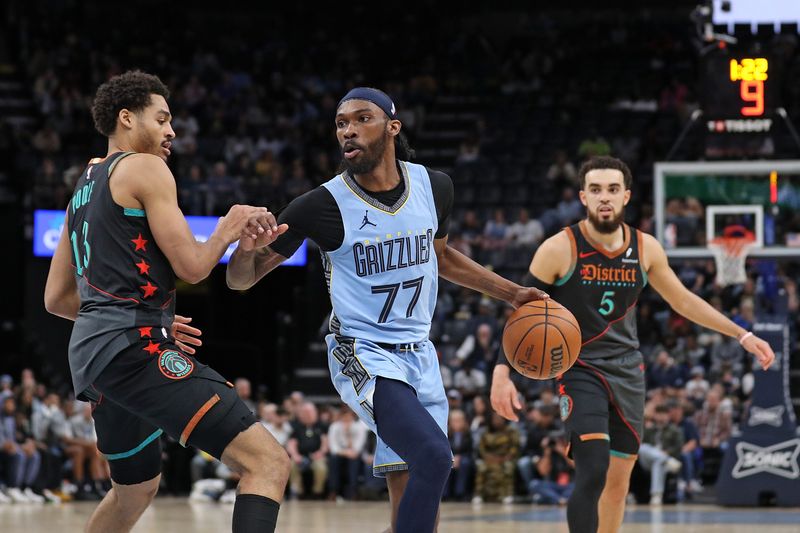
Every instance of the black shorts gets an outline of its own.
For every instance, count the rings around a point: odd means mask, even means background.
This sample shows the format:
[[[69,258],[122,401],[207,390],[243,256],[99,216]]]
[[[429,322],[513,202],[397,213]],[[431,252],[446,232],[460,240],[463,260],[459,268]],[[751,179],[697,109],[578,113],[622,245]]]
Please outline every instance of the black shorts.
[[[112,478],[118,484],[135,484],[154,478],[161,472],[160,435],[165,433],[185,446],[192,445],[219,459],[227,445],[239,434],[257,421],[254,415],[238,397],[232,384],[214,370],[182,352],[169,338],[160,343],[147,339],[120,352],[101,373],[86,395],[95,396],[93,414],[98,440],[98,448],[109,462]]]
[[[575,439],[582,441],[604,439],[609,441],[612,455],[629,458],[635,457],[638,452],[642,433],[645,399],[645,382],[643,356],[638,352],[627,355],[605,359],[578,360],[559,380],[560,412],[571,442]]]

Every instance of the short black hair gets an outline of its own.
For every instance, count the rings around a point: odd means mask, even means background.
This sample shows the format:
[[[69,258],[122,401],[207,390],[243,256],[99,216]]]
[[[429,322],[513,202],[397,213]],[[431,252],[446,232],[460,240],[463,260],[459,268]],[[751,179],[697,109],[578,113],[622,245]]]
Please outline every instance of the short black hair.
[[[133,112],[141,111],[150,104],[152,94],[162,95],[166,100],[169,96],[169,91],[165,84],[156,76],[137,70],[133,70],[113,77],[101,85],[96,92],[92,107],[92,111],[95,127],[101,134],[107,137],[112,136],[116,128],[118,114],[123,109],[127,109]]]
[[[617,170],[623,173],[625,189],[631,189],[632,183],[632,174],[628,166],[620,159],[609,156],[595,156],[583,163],[580,168],[578,175],[581,189],[584,189],[586,184],[586,175],[593,170],[606,169]]]
[[[409,161],[415,157],[415,150],[412,149],[406,136],[401,130],[395,138],[395,155],[397,159],[404,161]]]

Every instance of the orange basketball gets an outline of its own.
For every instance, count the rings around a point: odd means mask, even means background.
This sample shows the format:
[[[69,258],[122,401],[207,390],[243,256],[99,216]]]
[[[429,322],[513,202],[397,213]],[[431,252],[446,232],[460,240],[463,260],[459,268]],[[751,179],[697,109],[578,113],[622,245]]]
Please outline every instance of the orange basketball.
[[[524,376],[534,379],[543,380],[550,379],[568,370],[578,358],[581,345],[581,332],[577,321],[571,312],[552,299],[526,303],[513,312],[508,320],[504,329],[502,341],[505,354],[512,367]]]

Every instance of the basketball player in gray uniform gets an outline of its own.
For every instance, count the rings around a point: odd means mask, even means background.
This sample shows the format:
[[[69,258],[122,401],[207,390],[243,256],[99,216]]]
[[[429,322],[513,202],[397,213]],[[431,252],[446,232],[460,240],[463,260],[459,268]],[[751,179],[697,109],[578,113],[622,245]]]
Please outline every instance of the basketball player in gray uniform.
[[[196,242],[178,206],[175,181],[166,163],[174,133],[170,125],[167,89],[157,77],[137,71],[115,76],[98,89],[92,110],[97,130],[109,139],[106,158],[92,160],[79,179],[67,210],[64,228],[51,264],[45,291],[45,306],[49,312],[75,322],[69,346],[69,360],[76,397],[92,402],[99,450],[109,462],[113,486],[91,516],[86,530],[90,533],[129,532],[154,497],[159,485],[161,462],[160,435],[165,432],[183,445],[196,446],[225,463],[241,476],[233,517],[234,533],[273,532],[290,465],[285,451],[254,417],[225,378],[190,355],[194,351],[184,343],[199,344],[174,329],[175,275],[192,284],[205,279],[231,244],[244,234],[270,241],[287,228],[278,228],[272,215],[264,208],[234,205],[205,243]],[[186,333],[201,333],[184,327]]]
[[[736,338],[748,352],[754,354],[764,369],[774,361],[774,353],[766,342],[735,324],[685,287],[670,268],[664,250],[655,238],[623,224],[624,208],[630,200],[632,176],[626,164],[612,157],[596,157],[585,163],[578,172],[581,184],[580,198],[587,210],[587,218],[546,240],[536,252],[530,266],[533,285],[545,291],[574,314],[582,329],[582,345],[579,357],[574,366],[558,378],[561,414],[570,437],[570,450],[576,465],[575,489],[570,499],[567,512],[570,531],[574,533],[617,532],[622,524],[630,475],[636,459],[642,434],[645,397],[644,365],[637,338],[635,309],[639,294],[648,282],[676,312],[705,327]],[[510,368],[501,353],[494,371],[491,393],[492,407],[506,419],[517,420],[514,409],[521,409],[516,389],[509,376]]]

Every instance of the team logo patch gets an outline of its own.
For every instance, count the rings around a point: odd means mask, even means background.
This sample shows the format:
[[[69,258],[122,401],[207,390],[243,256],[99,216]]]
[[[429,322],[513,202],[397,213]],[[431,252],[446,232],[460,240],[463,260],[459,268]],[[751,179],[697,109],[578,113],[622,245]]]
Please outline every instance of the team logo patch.
[[[561,394],[559,401],[560,415],[562,420],[565,421],[567,420],[571,413],[573,408],[573,402],[571,397],[566,394]]]
[[[194,370],[194,365],[190,359],[176,351],[170,350],[164,350],[159,357],[159,369],[163,375],[171,379],[182,379],[188,376]]]

